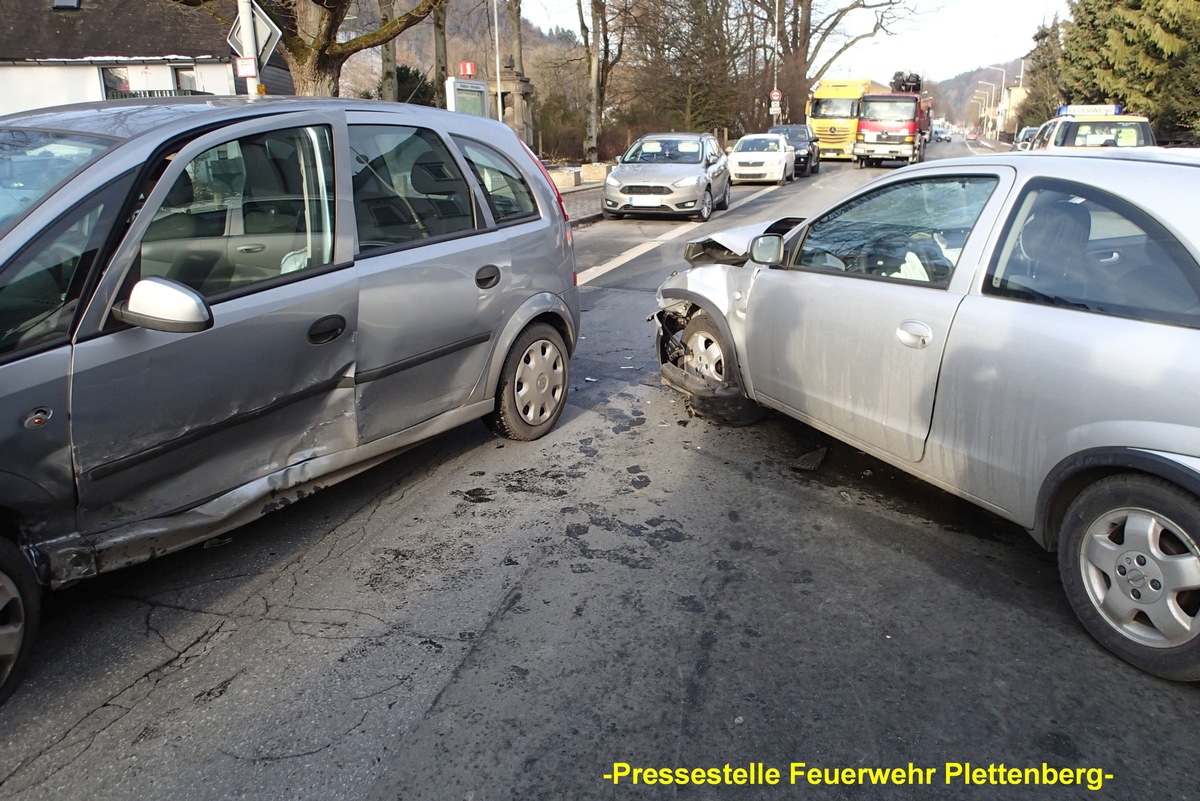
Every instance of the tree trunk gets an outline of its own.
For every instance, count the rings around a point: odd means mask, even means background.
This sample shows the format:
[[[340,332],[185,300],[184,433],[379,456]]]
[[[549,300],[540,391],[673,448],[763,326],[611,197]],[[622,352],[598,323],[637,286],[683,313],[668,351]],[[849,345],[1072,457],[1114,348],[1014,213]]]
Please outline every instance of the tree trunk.
[[[448,71],[447,39],[446,32],[447,24],[446,20],[448,0],[433,10],[434,48],[434,88],[437,105],[441,108],[447,108],[446,83],[449,76]]]
[[[314,57],[305,62],[298,62],[285,53],[285,58],[288,62],[296,94],[301,96],[322,97],[339,97],[339,83],[341,62]]]
[[[579,9],[585,47],[587,48],[589,77],[589,89],[585,146],[585,157],[589,163],[598,163],[598,152],[599,121],[601,100],[600,73],[600,45],[601,17],[604,12],[603,0],[591,0],[591,32],[590,39],[583,24],[582,4]]]
[[[395,38],[381,45],[381,65],[380,100],[394,102],[398,101],[397,68],[395,49]],[[378,0],[381,22],[383,26],[393,19],[393,0]]]

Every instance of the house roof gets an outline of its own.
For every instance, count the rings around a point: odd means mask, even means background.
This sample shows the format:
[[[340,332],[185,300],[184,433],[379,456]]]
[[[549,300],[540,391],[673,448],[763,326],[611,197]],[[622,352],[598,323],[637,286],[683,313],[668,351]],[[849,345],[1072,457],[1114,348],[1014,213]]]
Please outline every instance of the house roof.
[[[105,59],[110,58],[161,58],[166,56],[205,57],[227,60],[234,57],[227,41],[228,25],[219,22],[204,10],[186,7],[171,0],[80,0],[78,10],[55,10],[53,0],[2,0],[3,13],[0,17],[0,61]],[[237,14],[234,0],[218,0],[214,5],[229,19]]]

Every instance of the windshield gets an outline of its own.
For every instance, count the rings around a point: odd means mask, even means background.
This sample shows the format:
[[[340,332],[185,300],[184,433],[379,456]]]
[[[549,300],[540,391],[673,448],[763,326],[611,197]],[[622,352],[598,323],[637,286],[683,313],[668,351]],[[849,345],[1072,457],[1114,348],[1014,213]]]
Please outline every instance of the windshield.
[[[622,160],[624,162],[679,163],[698,164],[701,160],[701,142],[697,140],[647,139],[635,143],[626,153]]]
[[[743,138],[738,141],[734,148],[734,152],[782,152],[783,149],[778,138],[770,137],[772,138]]]
[[[116,140],[83,135],[20,129],[0,129],[0,234],[9,230],[24,213],[102,153],[116,144]]]
[[[872,121],[912,120],[916,118],[916,100],[906,100],[864,100],[861,118]]]
[[[852,118],[857,116],[858,100],[851,98],[814,98],[811,104],[810,116],[818,118]]]

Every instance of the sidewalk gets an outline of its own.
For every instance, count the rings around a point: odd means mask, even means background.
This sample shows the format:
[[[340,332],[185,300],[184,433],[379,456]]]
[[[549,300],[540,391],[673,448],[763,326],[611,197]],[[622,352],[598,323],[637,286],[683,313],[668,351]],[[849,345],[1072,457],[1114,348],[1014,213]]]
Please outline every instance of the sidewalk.
[[[601,217],[601,182],[587,182],[575,187],[563,188],[559,190],[569,219],[572,224],[579,224],[593,221]]]

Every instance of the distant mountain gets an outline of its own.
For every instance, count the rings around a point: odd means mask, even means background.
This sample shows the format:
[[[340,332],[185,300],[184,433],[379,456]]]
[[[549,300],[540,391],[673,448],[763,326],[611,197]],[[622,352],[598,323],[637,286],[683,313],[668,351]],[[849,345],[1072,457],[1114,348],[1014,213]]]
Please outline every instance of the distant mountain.
[[[1009,86],[1019,85],[1022,59],[1018,58],[1009,62],[993,65],[1005,70],[1004,76],[996,69],[981,67],[940,82],[929,82],[925,88],[934,96],[935,115],[959,124],[979,119],[979,110],[971,101],[976,91],[990,93],[995,102],[999,102],[1001,83],[1005,82]],[[980,82],[987,82],[990,86]]]

